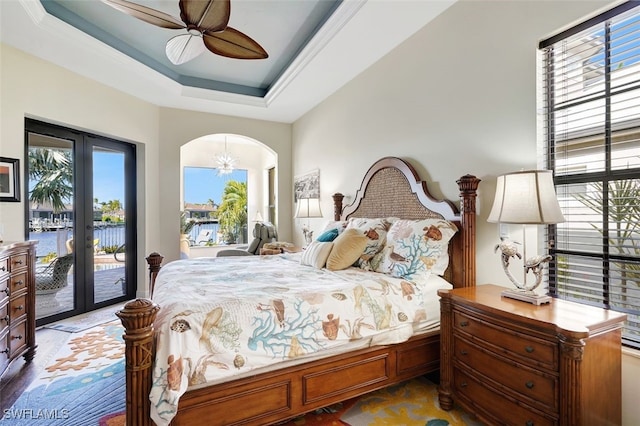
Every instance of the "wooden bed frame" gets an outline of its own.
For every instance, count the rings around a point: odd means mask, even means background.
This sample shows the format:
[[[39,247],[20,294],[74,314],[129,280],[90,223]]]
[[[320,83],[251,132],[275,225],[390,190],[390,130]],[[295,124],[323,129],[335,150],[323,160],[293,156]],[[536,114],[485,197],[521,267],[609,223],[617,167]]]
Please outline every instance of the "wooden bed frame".
[[[439,330],[408,339],[405,343],[366,348],[305,363],[189,391],[181,397],[177,416],[172,421],[171,425],[215,424],[225,425],[248,424],[263,425],[285,420],[301,414],[415,377],[438,370],[440,363],[440,345]],[[461,212],[451,202],[434,200],[413,167],[403,160],[393,157],[386,157],[373,164],[366,174],[352,204],[342,207],[343,194],[334,194],[334,215],[336,220],[344,220],[350,217],[399,217],[407,219],[422,219],[430,217],[440,217],[456,223],[460,230],[450,243],[450,265],[445,276],[455,287],[475,286],[475,218],[476,191],[480,180],[468,174],[457,181],[460,190]],[[152,380],[152,364],[155,356],[153,322],[160,307],[148,299],[137,299],[128,303],[117,314],[125,328],[126,386],[126,422],[128,426],[151,425],[149,396]],[[147,259],[149,263],[151,294],[163,257],[153,252]]]

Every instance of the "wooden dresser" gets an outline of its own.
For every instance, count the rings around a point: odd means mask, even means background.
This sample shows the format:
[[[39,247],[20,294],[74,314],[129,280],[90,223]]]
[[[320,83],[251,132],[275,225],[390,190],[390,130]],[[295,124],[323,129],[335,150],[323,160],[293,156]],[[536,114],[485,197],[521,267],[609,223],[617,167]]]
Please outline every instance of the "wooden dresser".
[[[0,243],[0,376],[5,372],[11,362],[23,354],[25,359],[28,363],[34,358],[36,346],[35,340],[35,241],[26,241],[28,242]]]
[[[446,410],[452,409],[454,401],[486,423],[530,426],[549,425],[576,426],[621,424],[621,330],[627,315],[557,299],[548,304],[539,306],[499,296],[504,287],[489,285],[481,286],[439,291],[441,298],[441,369],[439,397],[441,407]]]

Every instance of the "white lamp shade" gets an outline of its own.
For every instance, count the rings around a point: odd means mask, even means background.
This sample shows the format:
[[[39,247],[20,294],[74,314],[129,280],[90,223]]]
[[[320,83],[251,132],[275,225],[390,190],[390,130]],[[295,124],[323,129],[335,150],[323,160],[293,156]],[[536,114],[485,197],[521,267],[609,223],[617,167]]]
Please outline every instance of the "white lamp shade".
[[[552,224],[564,222],[564,218],[558,202],[553,182],[552,172],[548,170],[534,170],[509,173],[498,177],[494,203],[488,218],[488,222],[495,222],[517,224]]]
[[[318,218],[323,217],[320,207],[320,203],[319,198],[302,198],[298,200],[295,218]]]

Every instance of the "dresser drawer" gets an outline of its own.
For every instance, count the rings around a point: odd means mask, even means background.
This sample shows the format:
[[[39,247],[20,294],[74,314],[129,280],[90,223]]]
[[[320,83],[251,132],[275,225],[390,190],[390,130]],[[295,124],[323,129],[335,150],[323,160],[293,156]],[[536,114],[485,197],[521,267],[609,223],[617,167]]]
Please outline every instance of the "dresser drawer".
[[[479,340],[493,345],[495,351],[515,356],[521,361],[533,367],[544,367],[554,371],[558,369],[557,358],[558,360],[557,345],[528,335],[504,328],[497,327],[493,325],[489,324],[478,318],[473,317],[455,310],[453,327],[454,333],[460,332],[469,334],[473,340]]]
[[[9,287],[10,279],[7,277],[0,279],[0,303],[1,303],[10,296],[11,293]]]
[[[0,332],[0,373],[3,372],[9,363],[10,359],[9,348],[8,335],[8,331],[4,332]]]
[[[3,303],[1,304],[0,305],[0,335],[5,334],[6,330],[10,324],[10,318],[8,314],[8,303]]]
[[[27,268],[28,264],[28,257],[27,253],[19,253],[21,254],[11,255],[9,263],[9,272],[15,272]]]
[[[9,353],[11,357],[23,350],[27,344],[26,327],[27,321],[23,321],[14,327],[11,327],[8,335],[9,345],[10,352]]]
[[[559,425],[557,417],[546,415],[544,413],[529,407],[521,403],[517,403],[503,394],[490,387],[483,385],[475,379],[458,369],[454,368],[453,383],[454,388],[461,401],[470,406],[476,408],[477,414],[483,411],[495,424],[531,426],[542,426]]]
[[[515,397],[548,412],[558,413],[558,380],[556,376],[544,375],[537,371],[482,349],[459,337],[454,337],[454,351],[455,363],[463,365],[496,382],[498,386],[502,387],[504,392],[509,392]]]
[[[26,295],[19,296],[21,297],[13,299],[9,302],[9,315],[11,318],[11,322],[14,323],[19,320],[27,314]]]
[[[0,259],[0,276],[4,275],[5,273],[9,273],[9,258],[7,257],[5,257]]]
[[[22,291],[26,291],[27,285],[27,274],[28,273],[24,272],[11,276],[10,281],[10,295],[14,296]]]

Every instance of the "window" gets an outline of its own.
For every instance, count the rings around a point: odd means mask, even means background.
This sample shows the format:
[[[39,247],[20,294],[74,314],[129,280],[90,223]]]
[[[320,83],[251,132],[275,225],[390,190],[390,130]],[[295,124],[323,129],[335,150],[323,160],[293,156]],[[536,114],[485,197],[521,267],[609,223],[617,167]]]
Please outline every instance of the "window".
[[[557,193],[566,221],[548,228],[547,238],[554,260],[549,267],[549,287],[551,295],[626,313],[628,318],[623,334],[623,343],[640,349],[640,9],[635,2],[628,2],[541,43],[543,94],[543,163],[554,172]]]

